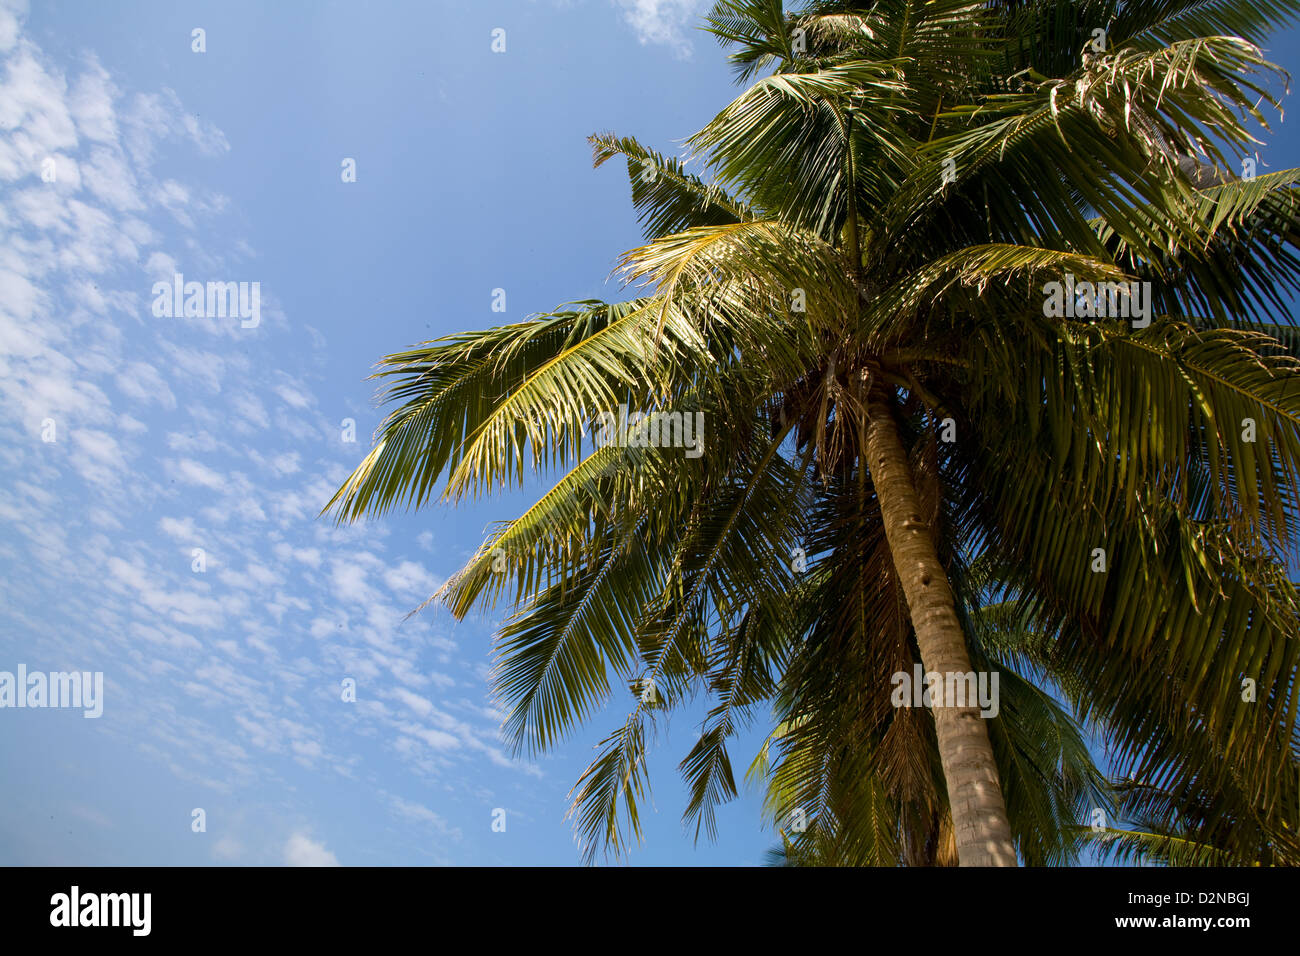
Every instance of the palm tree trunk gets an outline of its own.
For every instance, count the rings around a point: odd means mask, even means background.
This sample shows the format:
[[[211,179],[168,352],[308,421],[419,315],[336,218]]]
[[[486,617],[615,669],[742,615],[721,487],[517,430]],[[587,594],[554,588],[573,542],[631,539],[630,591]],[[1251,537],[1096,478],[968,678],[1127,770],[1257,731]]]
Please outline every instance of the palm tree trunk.
[[[902,444],[889,390],[872,380],[867,396],[866,455],[873,484],[881,506],[886,536],[907,601],[925,672],[968,673],[972,670],[965,635],[956,612],[954,598],[929,527],[924,522],[914,479]],[[987,729],[977,707],[951,707],[945,697],[942,707],[936,698],[933,716],[955,834],[958,861],[960,866],[1013,866],[1017,864],[997,769]]]

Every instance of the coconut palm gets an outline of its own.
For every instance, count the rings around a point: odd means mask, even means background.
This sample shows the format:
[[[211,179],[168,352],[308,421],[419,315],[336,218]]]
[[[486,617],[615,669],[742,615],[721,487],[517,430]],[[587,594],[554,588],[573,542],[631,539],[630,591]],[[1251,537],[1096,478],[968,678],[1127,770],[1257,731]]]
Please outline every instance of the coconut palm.
[[[1267,829],[1280,857],[1298,858],[1300,844],[1274,822],[1300,808],[1295,748],[1300,600],[1289,573],[1300,494],[1300,365],[1265,323],[1286,320],[1286,296],[1300,289],[1295,169],[1239,178],[1279,76],[1257,45],[1292,9],[1272,0],[1065,0],[816,2],[791,15],[778,0],[723,0],[708,19],[748,87],[689,142],[709,180],[630,138],[594,136],[596,164],[624,156],[647,241],[620,261],[635,296],[622,303],[578,302],[511,326],[452,336],[383,358],[378,375],[395,403],[372,449],[327,506],[342,521],[526,484],[530,471],[560,476],[525,514],[500,526],[439,595],[457,616],[508,594],[517,610],[500,630],[496,688],[508,713],[504,732],[523,752],[548,749],[624,684],[633,706],[577,785],[573,812],[589,849],[620,849],[638,835],[647,723],[703,686],[716,702],[683,769],[693,792],[687,816],[709,830],[713,805],[735,793],[726,740],[773,699],[792,745],[817,714],[839,729],[840,771],[792,762],[777,791],[832,794],[856,773],[908,847],[935,841],[946,826],[961,865],[1013,864],[1034,811],[1008,813],[1026,765],[1008,760],[1010,728],[940,694],[927,718],[888,705],[890,675],[919,661],[927,672],[968,673],[991,663],[970,620],[987,596],[967,572],[976,555],[1035,644],[1040,677],[1068,689],[1077,720],[1101,728],[1123,774],[1166,793],[1165,822],[1194,811],[1226,834]],[[703,418],[703,454],[664,446],[636,422],[593,442],[592,420],[617,408]],[[946,792],[927,802],[921,782],[933,753]],[[1070,796],[1036,812],[1047,827]],[[787,745],[785,761],[811,752]]]

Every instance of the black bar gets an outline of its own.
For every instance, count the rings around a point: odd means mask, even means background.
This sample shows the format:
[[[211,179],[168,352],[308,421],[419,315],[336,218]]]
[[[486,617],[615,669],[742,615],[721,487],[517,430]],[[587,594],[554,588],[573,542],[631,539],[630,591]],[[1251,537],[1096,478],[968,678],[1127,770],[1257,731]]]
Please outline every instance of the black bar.
[[[1185,942],[1191,934],[1218,944],[1274,938],[1293,927],[1300,879],[1289,869],[1074,868],[1026,870],[906,869],[893,870],[592,868],[588,869],[493,869],[12,868],[1,870],[0,916],[7,941],[83,942],[243,943],[269,941],[339,944],[410,936],[437,950],[462,951],[459,940],[467,930],[477,946],[492,947],[515,936],[548,950],[556,933],[569,945],[647,946],[750,937],[772,945],[780,937],[810,943],[848,934],[865,946],[893,939],[940,943],[952,933],[980,946],[1018,940],[1059,943],[1099,939]],[[109,899],[104,919],[118,915],[119,926],[54,926],[51,919],[67,918],[75,885],[84,917],[99,919],[101,894],[137,894],[138,908],[117,895]],[[149,893],[148,935],[142,934],[144,896]],[[1120,925],[1119,920],[1149,919],[1153,925]],[[688,929],[701,920],[718,924],[710,929]],[[1211,920],[1209,927],[1181,922],[1191,920]],[[61,893],[70,905],[59,911]]]

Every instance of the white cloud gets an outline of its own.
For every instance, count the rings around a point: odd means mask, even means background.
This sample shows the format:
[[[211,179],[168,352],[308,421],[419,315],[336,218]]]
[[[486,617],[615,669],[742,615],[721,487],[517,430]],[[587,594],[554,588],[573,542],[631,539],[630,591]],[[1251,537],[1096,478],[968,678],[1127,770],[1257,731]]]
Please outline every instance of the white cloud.
[[[69,99],[70,110],[80,132],[89,139],[94,141],[116,143],[117,129],[114,113],[113,100],[118,96],[107,72],[97,63],[92,63],[89,69],[79,77],[72,90]]]
[[[430,701],[402,688],[398,688],[393,692],[395,696],[417,714],[423,717],[427,716],[433,712],[434,708]]]
[[[688,36],[705,6],[705,0],[614,0],[615,4],[623,10],[625,20],[632,26],[642,44],[652,44],[670,47],[680,57],[689,57],[692,47]]]
[[[77,144],[76,128],[64,99],[66,85],[62,79],[44,69],[30,44],[22,42],[8,61],[4,82],[0,84],[0,129],[15,130],[13,144],[20,153],[35,161],[29,168],[28,173],[37,173],[39,159],[53,151],[72,148]]]
[[[123,462],[117,441],[110,435],[101,431],[87,429],[76,431],[73,436],[79,451],[100,463],[121,467]]]
[[[279,477],[286,477],[300,471],[299,456],[298,452],[288,452],[271,458],[268,464],[271,470]]]
[[[398,725],[403,733],[422,741],[435,751],[453,750],[461,747],[461,742],[453,735],[431,728],[421,727],[414,724],[407,723]]]
[[[117,378],[116,384],[121,392],[132,399],[145,404],[156,403],[167,409],[174,409],[177,403],[174,395],[164,379],[155,367],[144,362],[136,361],[129,364]]]
[[[236,860],[242,857],[244,853],[244,847],[236,840],[228,836],[223,836],[213,843],[212,854],[215,859],[228,862]]]
[[[291,835],[284,849],[284,862],[286,866],[301,867],[336,867],[341,865],[334,853],[326,849],[323,843],[314,841],[300,831]]]
[[[420,564],[410,561],[402,561],[397,567],[391,568],[384,573],[384,582],[389,589],[400,597],[407,599],[424,599],[432,595],[441,586],[442,581],[430,573]]]
[[[228,481],[215,471],[208,467],[192,459],[187,458],[173,464],[170,469],[181,481],[215,490],[221,490],[227,486]]]
[[[221,392],[221,382],[229,365],[224,357],[209,351],[189,348],[165,341],[162,345],[163,352],[167,357],[169,366],[175,369],[181,381],[197,381],[213,394]],[[151,273],[155,268],[162,271],[156,273],[170,278],[178,270],[175,261],[156,252],[145,266]]]
[[[354,563],[347,563],[343,561],[334,561],[331,568],[331,580],[333,592],[336,598],[345,603],[354,603],[362,606],[373,605],[377,597],[376,591],[367,582],[367,571]]]
[[[460,829],[450,827],[444,818],[424,805],[403,799],[394,795],[390,797],[393,808],[399,815],[413,821],[430,824],[439,831],[449,836],[458,838],[462,836]]]
[[[114,437],[105,432],[92,429],[78,429],[72,433],[73,443],[78,453],[73,459],[73,467],[89,484],[101,487],[110,487],[115,485],[120,474],[126,470],[127,464],[121,448]]]
[[[312,398],[301,390],[292,386],[282,384],[275,389],[282,400],[295,409],[303,409],[309,407],[312,403]]]
[[[192,542],[196,537],[196,530],[192,517],[187,517],[180,519],[169,517],[163,517],[159,522],[159,527],[161,531],[171,537],[184,543]]]
[[[176,93],[169,88],[155,94],[135,94],[119,115],[124,130],[123,139],[128,151],[137,164],[147,165],[151,162],[157,141],[170,138],[187,138],[205,154],[214,155],[228,151],[230,147],[223,133],[210,123],[201,123],[184,107]]]
[[[27,7],[27,0],[4,0],[0,5],[0,52],[7,52],[15,45],[19,31],[19,21],[26,17]]]
[[[251,424],[263,429],[269,427],[270,422],[265,408],[261,401],[254,395],[250,393],[239,393],[232,398],[232,404],[237,414]]]
[[[80,165],[81,180],[89,191],[111,206],[119,210],[138,210],[144,208],[144,202],[139,194],[139,187],[131,167],[121,152],[108,148],[98,148],[93,150],[88,161]]]

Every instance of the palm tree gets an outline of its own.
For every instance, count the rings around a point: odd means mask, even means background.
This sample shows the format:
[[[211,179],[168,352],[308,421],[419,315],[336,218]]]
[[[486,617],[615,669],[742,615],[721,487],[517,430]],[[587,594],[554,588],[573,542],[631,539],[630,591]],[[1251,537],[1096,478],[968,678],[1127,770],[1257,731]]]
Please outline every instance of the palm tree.
[[[342,520],[474,495],[525,483],[527,468],[564,474],[522,517],[502,525],[439,595],[457,616],[510,590],[517,611],[501,629],[496,687],[509,712],[504,729],[520,750],[547,749],[611,694],[610,671],[627,686],[635,705],[579,782],[573,808],[590,852],[638,836],[646,721],[704,685],[717,702],[683,767],[694,794],[687,814],[709,830],[714,803],[736,792],[725,742],[757,706],[785,694],[789,713],[829,713],[835,667],[863,674],[848,712],[863,748],[842,764],[871,770],[912,846],[948,826],[961,865],[1013,865],[1017,856],[1007,794],[1020,783],[976,709],[939,694],[929,723],[901,732],[917,715],[886,707],[889,675],[919,661],[927,672],[972,673],[981,656],[969,622],[982,597],[966,571],[973,555],[986,564],[1026,630],[1042,635],[1044,674],[1079,691],[1070,701],[1080,721],[1102,727],[1124,773],[1169,795],[1160,812],[1267,826],[1300,805],[1295,749],[1300,598],[1288,572],[1300,499],[1300,367],[1284,340],[1263,333],[1300,286],[1295,169],[1237,179],[1278,73],[1257,45],[1294,11],[1272,0],[1063,0],[814,2],[789,15],[778,0],[720,0],[709,19],[748,87],[689,142],[711,181],[627,137],[593,136],[596,163],[625,156],[647,243],[622,257],[622,275],[645,293],[624,303],[580,302],[511,326],[453,336],[384,358],[379,373],[397,407],[382,424],[376,445],[327,505]],[[707,453],[699,457],[649,442],[637,426],[601,445],[588,433],[594,417],[617,408],[704,416]],[[915,821],[916,798],[901,786],[932,731],[950,824]],[[818,620],[841,637],[831,648],[807,646]],[[1293,832],[1272,834],[1281,854],[1300,854]],[[1127,283],[1099,299],[1074,294],[1099,283]],[[816,652],[822,679],[796,683]],[[790,567],[796,548],[811,556],[806,575]]]

